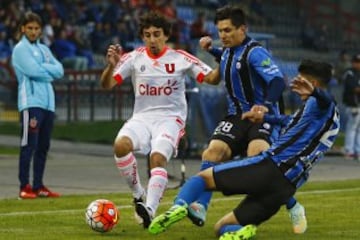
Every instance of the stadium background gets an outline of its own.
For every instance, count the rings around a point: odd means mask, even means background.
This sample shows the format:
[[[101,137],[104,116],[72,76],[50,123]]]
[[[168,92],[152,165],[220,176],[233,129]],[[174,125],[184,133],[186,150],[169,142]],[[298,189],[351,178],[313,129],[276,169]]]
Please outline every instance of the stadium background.
[[[66,73],[63,79],[56,82],[57,106],[56,114],[58,122],[96,121],[103,120],[115,121],[127,119],[131,115],[133,102],[131,86],[129,82],[111,91],[105,91],[99,88],[99,76],[105,63],[104,54],[108,45],[113,42],[121,42],[127,52],[142,44],[137,34],[137,25],[138,17],[141,13],[150,9],[156,9],[171,17],[174,27],[170,44],[174,47],[188,50],[211,65],[216,64],[208,54],[196,48],[198,38],[191,35],[191,26],[201,11],[205,14],[204,30],[216,40],[217,34],[213,20],[215,9],[227,3],[237,3],[242,5],[248,15],[249,23],[249,34],[263,43],[272,53],[288,81],[297,74],[296,65],[302,58],[311,58],[331,62],[335,66],[338,62],[339,53],[345,50],[351,55],[360,51],[360,8],[356,0],[320,0],[316,1],[296,0],[241,0],[236,1],[214,0],[203,1],[185,0],[120,1],[110,0],[73,1],[69,0],[1,0],[0,5],[0,121],[19,121],[16,106],[17,83],[9,63],[12,49],[16,42],[16,30],[22,13],[28,9],[40,14],[44,21],[43,42],[49,45],[58,57],[63,57],[64,51],[58,50],[55,43],[60,39],[66,40],[68,44],[76,48],[70,58],[86,60],[86,68],[74,69],[74,65],[64,62]],[[188,122],[191,148],[197,148],[204,144],[225,110],[223,88],[201,85],[197,85],[189,78],[188,85],[189,115]],[[286,108],[291,112],[300,101],[287,91],[285,98]],[[338,79],[334,78],[330,87],[340,104],[342,87]]]

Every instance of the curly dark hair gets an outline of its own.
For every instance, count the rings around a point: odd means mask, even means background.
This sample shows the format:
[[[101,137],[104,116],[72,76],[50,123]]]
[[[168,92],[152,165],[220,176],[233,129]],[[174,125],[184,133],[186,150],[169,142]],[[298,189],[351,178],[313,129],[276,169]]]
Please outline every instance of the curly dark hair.
[[[172,26],[170,22],[166,17],[155,11],[151,11],[146,13],[140,17],[139,30],[139,35],[142,36],[143,34],[143,30],[151,27],[152,26],[163,29],[163,31],[166,36],[170,36],[171,34],[171,30]]]

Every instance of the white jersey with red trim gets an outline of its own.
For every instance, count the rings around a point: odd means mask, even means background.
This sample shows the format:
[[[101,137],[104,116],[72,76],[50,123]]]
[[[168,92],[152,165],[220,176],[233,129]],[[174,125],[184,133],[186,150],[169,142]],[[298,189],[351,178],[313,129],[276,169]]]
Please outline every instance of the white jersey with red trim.
[[[182,50],[175,50],[168,47],[165,47],[161,54],[155,57],[144,47],[140,47],[129,53],[123,55],[114,70],[113,76],[120,85],[124,78],[131,77],[134,90],[135,98],[134,114],[150,114],[154,116],[178,116],[184,121],[186,120],[187,110],[187,105],[185,95],[185,84],[186,74],[202,83],[204,76],[211,71],[210,67],[194,56]]]

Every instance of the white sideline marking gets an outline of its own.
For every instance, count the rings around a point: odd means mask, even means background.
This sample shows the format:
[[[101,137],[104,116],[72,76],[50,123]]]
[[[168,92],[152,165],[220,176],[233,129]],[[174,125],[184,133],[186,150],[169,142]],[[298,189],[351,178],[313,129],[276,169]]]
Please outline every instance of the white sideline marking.
[[[0,213],[0,217],[13,216],[38,215],[57,214],[66,214],[73,213],[71,214],[82,212],[85,214],[85,210],[83,209],[73,209],[71,210],[59,210],[43,211],[21,212]],[[343,192],[356,191],[360,190],[360,188],[349,188],[345,189],[341,189],[323,190],[315,190],[311,191],[299,192],[295,193],[298,195],[317,194],[327,194]],[[222,197],[211,200],[214,202],[218,202],[227,201],[237,200],[242,197],[241,196],[236,197]],[[123,205],[117,208],[120,209],[126,209],[131,208],[134,206],[132,205]],[[171,202],[164,202],[161,204],[166,205],[170,205],[173,203]]]

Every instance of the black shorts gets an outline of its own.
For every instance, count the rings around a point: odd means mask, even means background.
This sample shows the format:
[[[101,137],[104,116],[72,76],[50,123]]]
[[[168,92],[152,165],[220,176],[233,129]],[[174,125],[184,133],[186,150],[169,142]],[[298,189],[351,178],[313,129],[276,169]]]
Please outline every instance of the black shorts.
[[[218,165],[214,167],[214,178],[217,190],[221,191],[225,195],[246,194],[246,196],[233,211],[240,225],[254,224],[257,225],[267,220],[277,212],[282,205],[286,204],[289,199],[295,194],[296,188],[288,181],[280,170],[272,160],[262,155],[257,156],[241,160],[233,161]]]
[[[230,115],[226,117],[220,122],[214,131],[211,140],[216,139],[224,141],[230,148],[232,152],[232,157],[239,155],[244,156],[248,155],[246,153],[249,142],[255,139],[262,139],[271,144],[271,138],[272,128],[271,124],[265,122],[257,124],[253,123],[248,120],[242,120],[240,114],[236,115]]]

